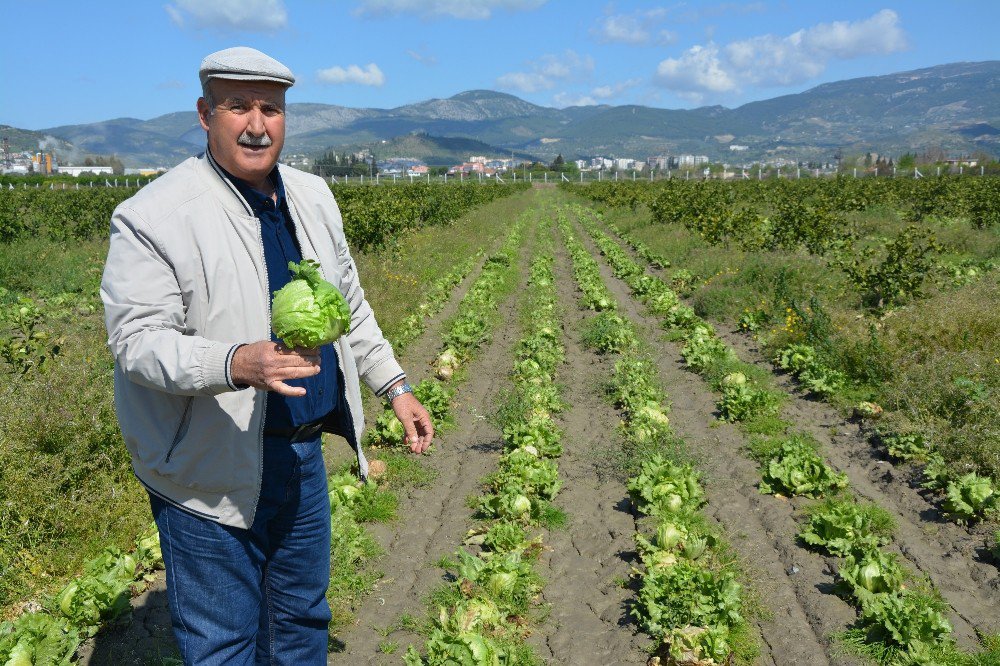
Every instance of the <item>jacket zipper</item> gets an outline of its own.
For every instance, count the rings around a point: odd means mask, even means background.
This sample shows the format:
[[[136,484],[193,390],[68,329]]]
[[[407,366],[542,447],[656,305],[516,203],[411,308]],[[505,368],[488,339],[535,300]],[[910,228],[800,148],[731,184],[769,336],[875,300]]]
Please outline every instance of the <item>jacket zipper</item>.
[[[264,297],[266,314],[264,338],[270,340],[271,303],[269,285],[269,278],[262,235],[261,220],[254,214],[253,218],[255,222],[263,270],[264,284]],[[257,492],[251,512],[249,523],[253,524],[259,502],[263,479],[263,442],[265,425],[267,413],[267,393],[265,390],[262,401],[262,413],[258,433],[258,485]]]
[[[181,439],[181,434],[189,420],[194,398],[193,396],[187,396],[183,413],[174,435],[172,441],[165,458],[165,462],[169,462]]]

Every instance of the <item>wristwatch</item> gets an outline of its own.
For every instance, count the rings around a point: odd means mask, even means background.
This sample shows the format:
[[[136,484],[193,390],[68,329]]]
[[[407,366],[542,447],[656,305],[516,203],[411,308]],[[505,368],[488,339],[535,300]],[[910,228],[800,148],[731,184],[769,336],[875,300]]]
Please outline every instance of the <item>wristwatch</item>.
[[[384,396],[387,401],[391,403],[395,398],[405,393],[413,393],[413,388],[408,383],[404,382],[403,384],[388,391]]]

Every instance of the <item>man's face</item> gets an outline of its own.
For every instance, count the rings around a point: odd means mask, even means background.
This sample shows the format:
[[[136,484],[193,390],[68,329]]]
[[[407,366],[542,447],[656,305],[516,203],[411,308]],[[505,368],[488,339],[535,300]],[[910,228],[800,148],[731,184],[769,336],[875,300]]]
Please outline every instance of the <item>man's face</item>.
[[[263,190],[267,190],[267,177],[277,162],[283,146],[285,127],[285,85],[266,81],[244,81],[225,79],[213,79],[209,82],[214,104],[211,108],[205,98],[199,98],[197,107],[201,124],[208,133],[208,144],[214,159],[231,174]]]

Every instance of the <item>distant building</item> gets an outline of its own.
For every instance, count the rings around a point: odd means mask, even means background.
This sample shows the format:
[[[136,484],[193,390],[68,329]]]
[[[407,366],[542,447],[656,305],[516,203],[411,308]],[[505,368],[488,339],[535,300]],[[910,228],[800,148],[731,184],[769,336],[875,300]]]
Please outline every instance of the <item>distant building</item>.
[[[709,163],[709,157],[702,155],[680,155],[677,159],[678,167],[694,167]]]
[[[735,152],[740,152],[747,151],[750,147],[746,145],[738,145],[734,144],[729,146],[729,150]]]
[[[576,164],[577,169],[582,171],[589,169],[589,163],[585,160],[579,159],[574,161],[575,166]]]
[[[668,156],[652,156],[647,158],[646,163],[650,169],[666,170],[671,167],[671,158]]]
[[[58,166],[55,171],[60,174],[64,174],[78,177],[82,174],[87,173],[98,175],[113,175],[113,168],[110,166]]]

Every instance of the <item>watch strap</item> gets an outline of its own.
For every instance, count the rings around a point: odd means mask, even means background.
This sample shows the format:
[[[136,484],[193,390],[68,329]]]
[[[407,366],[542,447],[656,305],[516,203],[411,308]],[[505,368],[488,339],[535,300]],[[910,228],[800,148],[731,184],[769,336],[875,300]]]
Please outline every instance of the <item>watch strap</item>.
[[[387,391],[384,397],[387,401],[392,402],[397,397],[405,393],[413,393],[413,388],[408,383],[404,382],[403,384]]]

